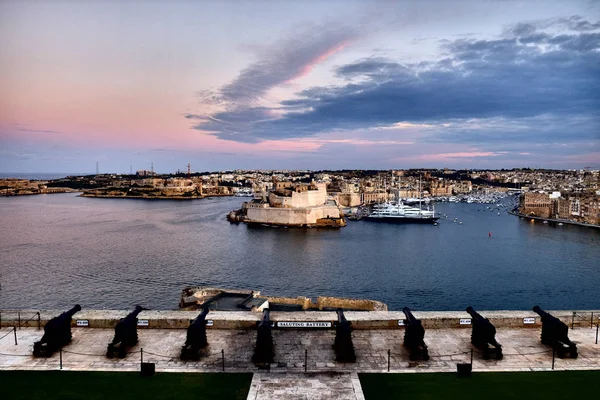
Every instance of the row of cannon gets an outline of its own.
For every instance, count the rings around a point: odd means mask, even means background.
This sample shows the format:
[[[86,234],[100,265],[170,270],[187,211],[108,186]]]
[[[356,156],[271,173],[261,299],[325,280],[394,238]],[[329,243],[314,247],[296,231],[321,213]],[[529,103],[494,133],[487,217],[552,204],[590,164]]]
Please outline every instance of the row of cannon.
[[[49,356],[72,341],[71,320],[74,314],[81,310],[81,306],[75,304],[73,308],[48,321],[44,327],[44,334],[40,341],[34,342],[33,353],[36,357]],[[551,347],[560,358],[568,357],[577,358],[577,345],[568,339],[568,326],[557,318],[543,310],[538,305],[532,308],[541,318],[542,324],[541,342]],[[496,329],[492,323],[469,306],[466,310],[472,318],[472,327],[471,344],[482,351],[483,359],[503,359],[502,346],[495,339]],[[138,323],[138,316],[145,308],[137,305],[134,310],[116,323],[114,339],[107,345],[106,356],[124,358],[130,348],[138,343],[137,327]],[[420,320],[414,317],[409,308],[404,308],[405,320],[404,319],[405,331],[403,345],[408,349],[410,361],[429,359],[428,347],[424,341],[425,330]],[[206,333],[206,317],[209,311],[206,307],[192,322],[187,329],[186,341],[181,350],[180,359],[185,360],[198,360],[208,344]],[[356,362],[356,357],[352,340],[352,331],[351,322],[347,320],[342,310],[338,308],[335,338],[333,348],[338,362],[347,363]],[[257,337],[252,361],[257,364],[269,364],[273,362],[275,353],[272,335],[272,323],[270,319],[270,313],[267,308],[263,313],[263,317],[257,326]]]

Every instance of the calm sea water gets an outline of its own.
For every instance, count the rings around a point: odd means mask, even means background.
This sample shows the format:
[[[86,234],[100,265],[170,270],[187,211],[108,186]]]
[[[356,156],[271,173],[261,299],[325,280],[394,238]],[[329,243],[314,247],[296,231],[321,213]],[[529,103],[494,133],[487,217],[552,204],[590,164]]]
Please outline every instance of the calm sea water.
[[[322,295],[377,299],[396,311],[407,305],[416,310],[458,310],[470,305],[482,310],[503,309],[529,309],[536,304],[548,309],[600,309],[600,231],[572,226],[556,226],[534,223],[506,214],[505,209],[499,215],[478,204],[441,204],[436,208],[449,216],[437,226],[376,224],[364,221],[352,222],[340,230],[251,228],[243,224],[230,224],[224,219],[227,212],[240,206],[244,198],[214,198],[186,202],[80,198],[73,194],[0,198],[0,308],[67,308],[78,302],[87,308],[131,308],[135,303],[156,309],[175,309],[181,289],[189,284],[261,290],[263,294],[314,297]],[[464,224],[453,223],[455,217]]]

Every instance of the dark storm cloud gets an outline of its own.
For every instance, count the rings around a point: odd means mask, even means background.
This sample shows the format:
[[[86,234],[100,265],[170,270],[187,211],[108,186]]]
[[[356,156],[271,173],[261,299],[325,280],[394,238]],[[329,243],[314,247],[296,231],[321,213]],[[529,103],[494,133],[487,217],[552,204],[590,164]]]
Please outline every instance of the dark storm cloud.
[[[268,108],[250,107],[225,110],[198,124],[197,129],[209,131],[223,139],[245,142],[253,142],[270,139],[300,138],[338,129],[359,129],[390,125],[399,122],[427,122],[475,119],[493,119],[506,122],[508,131],[512,120],[530,121],[529,130],[536,127],[535,117],[545,116],[566,126],[560,134],[571,140],[597,138],[600,103],[600,33],[592,32],[599,23],[586,21],[577,16],[543,24],[517,24],[505,32],[502,38],[494,40],[461,39],[443,42],[443,59],[411,64],[403,64],[390,59],[375,57],[340,66],[335,71],[335,75],[348,81],[342,86],[314,87],[297,93],[297,98],[280,102],[278,118]],[[461,137],[466,141],[491,139],[480,132],[470,132]],[[588,124],[576,130],[568,130],[568,121],[579,118]],[[244,87],[237,78],[225,92],[231,94]],[[539,129],[547,135],[559,135],[558,129]],[[520,138],[527,141],[528,135],[522,134]],[[461,142],[455,134],[452,140]],[[271,83],[284,78],[275,78]]]

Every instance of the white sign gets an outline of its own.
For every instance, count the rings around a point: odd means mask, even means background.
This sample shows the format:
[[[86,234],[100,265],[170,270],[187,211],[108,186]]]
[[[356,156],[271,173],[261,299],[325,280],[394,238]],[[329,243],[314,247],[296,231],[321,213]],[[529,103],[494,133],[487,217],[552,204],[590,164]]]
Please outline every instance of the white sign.
[[[405,324],[403,319],[399,319],[401,320],[398,320],[398,326],[404,326]]]
[[[459,323],[461,324],[459,325],[471,325],[471,319],[469,318],[462,318],[464,319],[460,319]]]
[[[214,324],[213,320],[206,320],[206,326],[213,326]]]
[[[331,322],[306,322],[286,321],[277,322],[277,327],[282,328],[331,328],[332,325]]]
[[[533,317],[527,317],[529,318],[524,318],[523,321],[524,324],[535,324],[535,318]]]
[[[83,326],[81,327],[88,326],[89,326],[88,320],[77,320],[76,323],[77,326]]]
[[[137,325],[138,326],[149,326],[149,324],[148,320],[138,320]]]

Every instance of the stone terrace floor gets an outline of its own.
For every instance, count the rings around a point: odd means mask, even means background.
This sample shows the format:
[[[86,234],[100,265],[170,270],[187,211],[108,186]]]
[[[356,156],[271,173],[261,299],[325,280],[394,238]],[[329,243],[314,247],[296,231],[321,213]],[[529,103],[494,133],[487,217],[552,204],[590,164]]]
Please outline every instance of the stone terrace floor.
[[[155,362],[157,372],[208,372],[223,371],[223,365],[226,372],[255,372],[248,398],[253,400],[266,399],[364,399],[356,372],[385,372],[388,368],[388,348],[390,352],[390,372],[456,372],[456,364],[470,361],[470,329],[428,329],[425,336],[431,359],[427,361],[409,362],[407,352],[402,345],[404,329],[372,330],[355,330],[352,335],[358,362],[351,364],[336,363],[332,346],[335,335],[334,330],[273,330],[276,357],[269,370],[259,370],[251,361],[256,335],[256,331],[208,329],[209,348],[199,362],[184,362],[179,360],[180,349],[185,340],[186,329],[138,329],[139,342],[125,359],[109,359],[105,357],[107,343],[112,340],[114,331],[106,329],[74,328],[72,342],[63,349],[62,366],[64,370],[138,371],[142,351],[144,362]],[[504,358],[499,361],[482,359],[480,354],[474,353],[473,371],[526,371],[549,370],[552,365],[552,350],[540,343],[540,329],[524,328],[499,328],[495,337],[503,346]],[[22,328],[17,330],[18,345],[14,345],[14,335],[8,327],[0,330],[0,337],[9,334],[0,340],[0,370],[55,370],[60,368],[60,360],[58,352],[49,358],[33,358],[32,353],[33,342],[41,338],[43,331],[35,328]],[[555,370],[584,369],[600,369],[600,344],[595,344],[596,329],[578,327],[569,331],[569,338],[578,344],[579,357],[575,359],[555,359]],[[308,373],[304,373],[305,350],[308,362]]]
[[[335,335],[334,330],[272,330],[275,347],[275,361],[270,367],[270,372],[304,372],[305,350],[307,350],[307,371],[366,372],[388,371],[388,348],[390,351],[390,370],[400,372],[440,372],[456,370],[456,363],[470,362],[470,329],[459,329],[427,330],[425,338],[431,357],[430,361],[409,362],[407,352],[402,345],[404,329],[386,330],[355,330],[352,334],[358,362],[351,364],[336,363],[332,346]],[[142,347],[144,361],[156,363],[156,371],[190,372],[199,371],[222,371],[224,354],[225,371],[234,372],[259,371],[251,361],[256,335],[255,331],[209,329],[207,333],[209,344],[208,353],[197,362],[179,360],[180,349],[185,340],[186,329],[138,329],[139,342],[125,359],[109,359],[105,357],[107,343],[112,340],[113,331],[106,329],[73,328],[73,341],[63,349],[63,370],[138,370]],[[483,360],[480,354],[474,353],[473,371],[543,370],[552,368],[552,350],[539,342],[540,329],[498,328],[496,338],[503,346],[504,360]],[[41,338],[43,331],[32,328],[17,329],[18,346],[14,344],[13,332],[0,340],[0,369],[59,369],[59,353],[49,358],[35,358],[31,355],[33,343]],[[575,359],[555,359],[555,369],[600,369],[600,344],[595,344],[596,329],[580,327],[569,331],[569,338],[578,344],[579,357]],[[10,332],[11,327],[0,330],[0,336]]]

